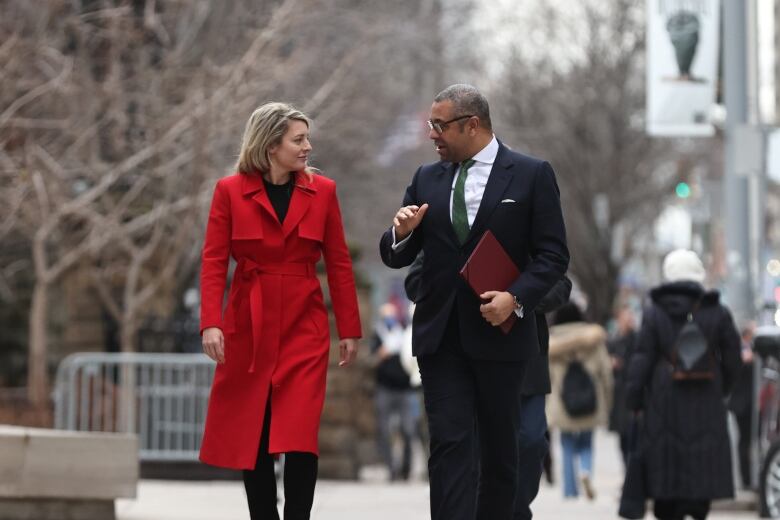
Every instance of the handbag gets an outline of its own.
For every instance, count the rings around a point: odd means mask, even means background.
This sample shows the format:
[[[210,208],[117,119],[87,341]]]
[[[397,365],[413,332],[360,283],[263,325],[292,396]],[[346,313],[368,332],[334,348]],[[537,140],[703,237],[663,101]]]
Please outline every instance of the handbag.
[[[621,494],[618,513],[620,517],[628,519],[641,519],[645,518],[647,495],[645,483],[644,460],[641,447],[641,434],[642,426],[640,417],[634,416],[630,421],[629,444],[629,451],[624,482]]]

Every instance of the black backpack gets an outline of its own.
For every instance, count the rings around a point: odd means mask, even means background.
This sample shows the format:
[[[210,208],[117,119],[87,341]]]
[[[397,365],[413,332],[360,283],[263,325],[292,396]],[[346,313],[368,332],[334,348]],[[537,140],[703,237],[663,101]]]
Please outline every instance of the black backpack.
[[[702,330],[693,319],[693,313],[697,311],[700,304],[700,300],[694,304],[693,309],[688,313],[686,322],[680,330],[673,345],[671,353],[672,377],[675,381],[695,381],[710,380],[715,377],[715,360],[714,355]]]
[[[594,381],[581,362],[577,360],[571,360],[568,365],[563,380],[561,397],[564,408],[570,417],[577,418],[595,414],[597,407],[597,402],[596,387]]]

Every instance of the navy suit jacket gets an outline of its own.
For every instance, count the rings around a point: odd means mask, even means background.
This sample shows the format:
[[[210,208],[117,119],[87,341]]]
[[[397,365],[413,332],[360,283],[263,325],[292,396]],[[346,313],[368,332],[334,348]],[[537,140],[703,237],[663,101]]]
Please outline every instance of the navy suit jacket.
[[[566,271],[569,259],[559,193],[553,170],[549,163],[512,151],[499,142],[499,150],[488,180],[478,212],[465,243],[460,245],[450,220],[450,194],[457,164],[442,161],[419,167],[404,195],[403,206],[429,204],[427,212],[404,246],[393,251],[392,227],[385,232],[380,241],[380,253],[384,263],[393,269],[409,266],[420,251],[425,251],[418,299],[413,320],[413,353],[418,356],[434,353],[439,347],[453,306],[457,314],[461,341],[465,352],[473,358],[512,361],[524,360],[540,352],[534,308]],[[506,335],[485,320],[479,310],[480,300],[458,274],[484,232],[490,229],[522,273],[507,290],[523,304],[524,314]]]

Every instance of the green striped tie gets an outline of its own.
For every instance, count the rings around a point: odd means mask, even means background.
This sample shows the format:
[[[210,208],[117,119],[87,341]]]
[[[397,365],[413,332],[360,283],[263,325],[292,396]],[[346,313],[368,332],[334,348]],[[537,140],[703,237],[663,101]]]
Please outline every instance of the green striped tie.
[[[455,185],[452,206],[452,222],[454,230],[459,240],[460,244],[464,243],[469,233],[470,229],[466,207],[465,198],[465,183],[469,169],[475,162],[472,158],[463,162],[457,179]]]

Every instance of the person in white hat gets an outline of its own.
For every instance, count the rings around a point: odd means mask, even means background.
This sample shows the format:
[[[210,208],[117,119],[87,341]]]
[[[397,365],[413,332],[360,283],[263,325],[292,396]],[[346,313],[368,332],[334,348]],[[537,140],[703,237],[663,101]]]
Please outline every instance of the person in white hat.
[[[668,253],[663,263],[664,282],[650,291],[650,305],[645,309],[636,351],[629,363],[626,385],[626,401],[630,410],[644,413],[640,450],[645,467],[645,491],[654,501],[655,518],[665,520],[681,520],[689,516],[699,520],[707,517],[711,500],[733,497],[734,492],[724,396],[728,394],[737,376],[740,365],[740,339],[729,310],[719,302],[719,292],[704,290],[706,272],[698,255],[693,251],[681,249]],[[684,324],[687,331],[698,329],[699,340],[691,351],[691,340],[681,341]]]
[[[665,258],[663,264],[663,277],[667,282],[690,281],[703,284],[706,278],[706,272],[702,263],[699,257],[694,251],[685,249],[678,249],[669,253]]]

